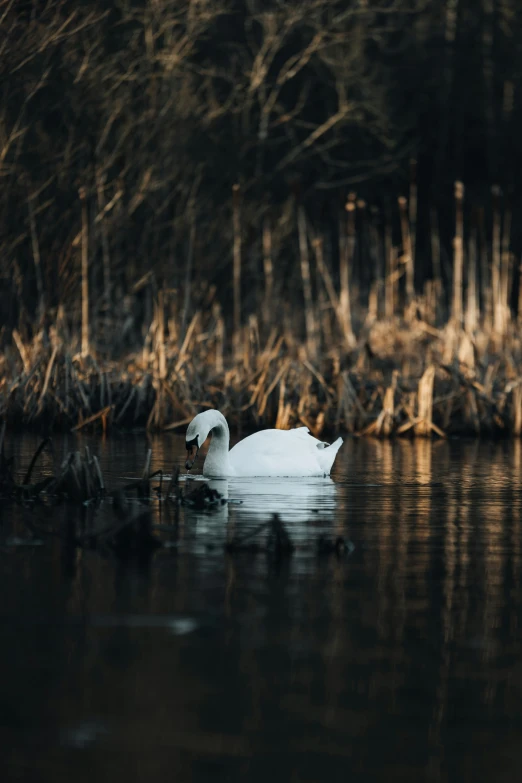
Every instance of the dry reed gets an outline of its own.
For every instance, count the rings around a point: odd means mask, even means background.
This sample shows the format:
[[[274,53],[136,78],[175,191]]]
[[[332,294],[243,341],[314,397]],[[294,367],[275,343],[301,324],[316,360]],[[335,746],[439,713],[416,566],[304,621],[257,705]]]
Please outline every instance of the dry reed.
[[[510,237],[511,213],[506,207],[502,224],[500,194],[494,191],[489,269],[482,215],[475,209],[467,243],[462,184],[457,182],[453,278],[447,311],[441,269],[438,221],[432,213],[433,277],[421,293],[415,291],[415,266],[419,253],[415,240],[417,207],[400,198],[398,216],[401,244],[395,244],[389,214],[384,221],[382,238],[372,224],[367,231],[376,268],[367,288],[369,310],[361,304],[363,290],[354,286],[358,224],[375,219],[369,208],[356,209],[356,194],[350,194],[341,223],[338,280],[329,244],[314,231],[302,205],[298,206],[296,232],[304,310],[285,301],[283,281],[279,280],[269,218],[265,216],[258,230],[265,283],[253,313],[247,318],[241,295],[241,231],[238,188],[234,189],[233,240],[233,318],[225,318],[215,287],[203,285],[188,292],[158,288],[152,274],[135,285],[136,292],[145,286],[154,309],[142,344],[119,351],[121,358],[107,358],[89,302],[86,203],[82,198],[82,305],[79,338],[59,308],[44,326],[35,326],[32,338],[23,328],[13,330],[0,357],[0,415],[10,427],[37,427],[41,429],[126,428],[173,430],[184,427],[197,412],[209,406],[221,409],[235,428],[307,426],[317,436],[338,430],[387,438],[394,435],[443,436],[453,433],[521,435],[522,341],[509,303],[517,300]],[[190,286],[194,235],[192,230],[186,284]],[[121,322],[115,315],[114,340],[121,333]],[[416,198],[413,164],[411,192]]]

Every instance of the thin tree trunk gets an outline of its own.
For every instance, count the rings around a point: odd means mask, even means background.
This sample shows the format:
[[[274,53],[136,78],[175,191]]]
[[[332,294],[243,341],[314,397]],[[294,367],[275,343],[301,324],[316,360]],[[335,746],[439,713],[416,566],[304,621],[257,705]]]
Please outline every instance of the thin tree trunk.
[[[311,356],[315,356],[317,352],[317,339],[311,279],[307,238],[306,219],[303,207],[301,205],[298,209],[298,228],[301,270],[305,308],[305,318],[307,338],[308,345]]]
[[[33,198],[29,193],[28,200],[28,204],[30,228],[32,245],[33,257],[35,268],[35,273],[37,289],[38,303],[38,320],[41,321],[45,312],[45,301],[43,281],[40,253],[35,216],[33,202]]]
[[[411,245],[412,265],[415,269],[416,251],[417,221],[417,161],[413,159],[410,162],[410,186],[409,209],[410,237]]]
[[[392,232],[390,223],[387,216],[384,231],[385,265],[385,317],[390,320],[394,315],[394,296],[395,284],[394,280],[395,264],[395,256],[392,239]]]
[[[452,317],[459,328],[462,324],[462,309],[463,293],[462,289],[463,275],[463,236],[464,232],[463,225],[463,209],[464,187],[461,182],[455,182],[456,227],[454,241],[453,289],[453,294]]]
[[[478,208],[476,214],[478,242],[479,261],[480,269],[480,290],[481,294],[480,309],[482,313],[482,326],[486,332],[492,331],[493,325],[493,312],[494,308],[492,288],[492,271],[490,267],[484,221],[484,208]]]
[[[468,264],[467,297],[467,303],[465,323],[466,330],[470,335],[476,330],[478,323],[477,290],[477,241],[476,232],[474,229],[469,239]]]
[[[500,189],[497,185],[492,188],[493,208],[492,254],[492,284],[493,316],[494,330],[499,335],[503,335],[503,318],[501,302],[500,278],[501,270],[501,229],[500,206]]]
[[[82,302],[81,349],[81,355],[85,357],[89,354],[89,278],[88,251],[88,213],[85,188],[81,187],[79,192],[82,208],[82,227],[81,250],[81,280]]]
[[[164,380],[166,377],[166,365],[165,342],[165,300],[164,291],[160,290],[158,293],[157,320],[157,326],[158,370],[160,379]]]
[[[517,316],[518,320],[519,328],[522,327],[522,258],[519,267],[519,279],[518,302],[518,312]]]
[[[414,298],[414,272],[412,248],[408,214],[407,201],[405,197],[400,197],[398,201],[400,212],[403,252],[404,260],[406,271],[406,309],[410,306]]]
[[[195,237],[195,219],[193,211],[191,209],[190,222],[189,242],[185,269],[184,292],[184,297],[180,333],[179,337],[182,342],[185,337],[186,325],[190,308],[191,296],[191,284],[193,260]]]
[[[431,243],[432,269],[433,279],[437,281],[441,281],[441,268],[440,245],[440,240],[437,214],[434,208],[430,210],[431,233]]]
[[[234,325],[235,339],[239,341],[239,334],[241,326],[241,234],[240,211],[240,187],[238,183],[233,186],[233,271]]]
[[[110,257],[109,243],[104,213],[105,203],[105,197],[103,185],[104,183],[103,177],[97,173],[96,182],[98,203],[98,207],[100,218],[100,226],[103,262],[103,272],[104,296],[107,304],[110,304],[111,298],[111,280]]]
[[[265,286],[263,310],[263,316],[266,324],[269,322],[271,309],[273,304],[274,284],[273,270],[272,249],[272,234],[270,220],[267,214],[264,219],[263,226],[263,261],[265,282]]]
[[[350,265],[353,265],[355,250],[356,239],[355,232],[355,194],[350,194],[349,198],[345,206],[347,214],[347,222],[345,231],[341,230],[341,238],[342,244],[340,250],[340,310],[342,319],[344,340],[347,348],[352,348],[356,343],[352,327],[350,292]],[[342,236],[346,230],[346,236]]]
[[[511,230],[511,223],[512,215],[510,205],[507,203],[504,214],[503,229],[501,249],[500,295],[501,299],[500,305],[502,310],[503,333],[506,333],[510,317],[509,294],[511,287],[512,263],[510,250]]]

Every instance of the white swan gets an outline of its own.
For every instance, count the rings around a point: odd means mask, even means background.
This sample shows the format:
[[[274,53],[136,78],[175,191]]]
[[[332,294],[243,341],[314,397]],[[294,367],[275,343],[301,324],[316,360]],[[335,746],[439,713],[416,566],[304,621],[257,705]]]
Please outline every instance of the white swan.
[[[212,432],[212,440],[203,467],[203,475],[217,477],[304,477],[329,475],[336,455],[343,441],[340,437],[331,445],[320,441],[309,434],[309,430],[305,427],[289,430],[270,429],[257,432],[243,439],[229,451],[230,433],[225,417],[218,410],[209,410],[197,415],[189,425],[186,435],[187,458],[186,466],[189,471],[196,458],[199,449]]]

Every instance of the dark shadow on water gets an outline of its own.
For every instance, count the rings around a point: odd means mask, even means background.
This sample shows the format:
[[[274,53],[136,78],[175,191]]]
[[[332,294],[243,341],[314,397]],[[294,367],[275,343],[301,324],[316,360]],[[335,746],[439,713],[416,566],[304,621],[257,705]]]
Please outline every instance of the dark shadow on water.
[[[0,691],[0,769],[2,780],[69,781],[282,781],[517,781],[522,760],[522,572],[520,443],[348,441],[342,448],[331,480],[231,480],[214,484],[231,501],[213,515],[182,508],[177,524],[166,505],[151,499],[151,514],[163,544],[143,563],[69,545],[66,535],[41,535],[41,544],[16,545],[29,537],[28,524],[51,531],[67,531],[72,511],[63,505],[52,511],[11,506],[0,509],[0,653],[2,680]],[[83,440],[100,458],[107,485],[115,489],[141,474],[146,448],[152,447],[152,470],[183,464],[183,443],[175,437],[135,439]],[[276,559],[263,549],[270,530],[262,525],[278,512],[295,547],[290,556]],[[35,440],[24,437],[13,443],[17,465],[24,466],[34,451]],[[260,548],[227,553],[227,542],[250,534]],[[330,543],[340,537],[354,547],[342,554],[316,546],[319,538]],[[75,446],[72,438],[53,444],[59,456]],[[96,513],[99,522],[110,512],[105,500]]]

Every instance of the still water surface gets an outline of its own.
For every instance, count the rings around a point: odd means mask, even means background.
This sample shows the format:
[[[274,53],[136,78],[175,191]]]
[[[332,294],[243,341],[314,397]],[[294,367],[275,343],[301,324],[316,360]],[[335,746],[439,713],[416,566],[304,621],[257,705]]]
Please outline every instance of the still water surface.
[[[61,783],[157,781],[318,781],[520,781],[522,756],[522,612],[522,443],[347,441],[341,449],[331,480],[232,480],[215,484],[232,502],[213,516],[182,509],[178,527],[160,534],[164,544],[146,564],[122,563],[93,551],[70,550],[60,536],[42,536],[39,546],[12,546],[21,539],[30,544],[27,522],[62,532],[74,511],[63,506],[50,512],[3,506],[0,510],[0,779]],[[184,463],[183,439],[177,437],[96,439],[72,437],[54,442],[56,456],[87,444],[99,456],[108,487],[113,490],[141,474],[146,448],[153,447],[153,470]],[[290,559],[278,563],[263,553],[224,554],[226,539],[253,530],[277,510],[297,548]],[[317,556],[318,536],[343,537],[354,550],[345,556]],[[27,466],[38,439],[26,437],[11,442],[19,468]],[[152,501],[153,522],[166,526],[173,522],[156,500]],[[96,523],[112,520],[108,500],[98,510]],[[41,470],[51,469],[50,457],[43,458]]]

